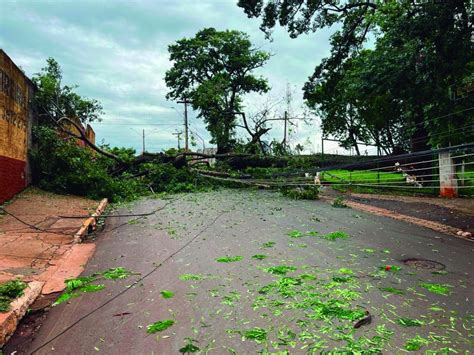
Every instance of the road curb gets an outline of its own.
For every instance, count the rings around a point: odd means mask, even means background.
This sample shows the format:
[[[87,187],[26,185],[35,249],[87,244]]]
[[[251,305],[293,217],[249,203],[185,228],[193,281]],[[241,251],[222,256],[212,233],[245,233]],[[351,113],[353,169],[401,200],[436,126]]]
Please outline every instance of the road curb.
[[[440,223],[428,220],[410,216],[402,214],[386,209],[352,201],[348,200],[344,200],[344,203],[349,207],[366,212],[376,215],[380,216],[389,217],[393,219],[404,221],[413,224],[423,227],[431,229],[438,232],[442,233],[470,242],[474,242],[474,239],[466,238],[459,236],[459,229],[457,228]],[[323,197],[321,199],[327,202],[331,203],[335,200],[333,198]]]
[[[74,242],[77,243],[81,242],[86,235],[93,231],[96,227],[97,219],[103,212],[107,206],[108,204],[108,200],[109,199],[105,198],[101,200],[101,201],[95,212],[90,217],[85,220],[79,230],[75,233],[74,238]]]
[[[11,310],[5,313],[0,313],[0,348],[5,344],[15,331],[18,324],[22,318],[26,313],[29,307],[36,299],[41,293],[42,288],[45,283],[38,281],[33,281],[28,283],[28,287],[24,290],[24,294],[20,298],[16,299],[11,303]]]
[[[95,245],[83,244],[72,247],[62,258],[58,260],[58,265],[45,275],[45,280],[29,282],[23,296],[15,300],[11,304],[11,311],[4,313],[0,313],[0,348],[5,344],[15,331],[18,324],[26,313],[30,305],[36,300],[38,296],[45,293],[59,292],[65,289],[64,281],[65,279],[79,276],[83,272],[84,266],[93,254],[95,250]],[[108,204],[108,200],[104,197],[100,202],[96,210],[90,217],[85,220],[80,228],[74,235],[74,244],[80,243],[86,235],[96,228],[97,219],[104,211]]]

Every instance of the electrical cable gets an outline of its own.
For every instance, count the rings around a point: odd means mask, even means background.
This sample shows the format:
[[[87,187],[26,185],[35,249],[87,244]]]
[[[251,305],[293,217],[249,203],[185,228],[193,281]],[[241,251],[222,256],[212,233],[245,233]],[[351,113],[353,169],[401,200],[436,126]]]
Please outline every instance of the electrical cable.
[[[152,274],[162,266],[169,260],[179,253],[193,242],[203,233],[216,223],[219,218],[229,211],[223,211],[218,215],[206,226],[198,232],[198,233],[182,246],[175,251],[154,267],[147,273],[115,295],[97,307],[87,313],[74,322],[59,333],[49,340],[45,342],[31,351],[31,355],[36,352],[45,346],[61,336],[74,327],[82,321],[90,316],[133,288],[133,287],[141,282]],[[110,230],[106,232],[110,232]]]
[[[9,212],[2,207],[0,207],[0,211],[10,216],[21,223],[35,230],[45,233],[49,233],[54,234],[71,236],[75,236],[75,233],[56,232],[51,230],[43,229],[25,221],[21,219],[15,215]]]

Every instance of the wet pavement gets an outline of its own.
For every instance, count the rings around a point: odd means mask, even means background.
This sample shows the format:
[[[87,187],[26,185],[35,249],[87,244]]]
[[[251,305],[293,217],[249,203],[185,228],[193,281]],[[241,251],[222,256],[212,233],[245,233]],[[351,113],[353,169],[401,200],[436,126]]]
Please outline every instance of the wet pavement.
[[[89,275],[112,268],[122,267],[139,274],[120,279],[102,279],[96,282],[105,286],[101,291],[84,293],[51,309],[37,333],[16,334],[4,350],[5,354],[32,353],[87,354],[99,352],[109,354],[171,354],[188,351],[219,354],[268,352],[317,353],[324,351],[366,351],[395,353],[401,350],[447,352],[453,349],[460,352],[474,348],[473,261],[474,244],[406,223],[345,208],[335,208],[321,201],[294,201],[271,192],[254,190],[222,190],[214,192],[178,195],[169,200],[145,199],[116,213],[145,213],[164,207],[151,216],[108,218],[105,230],[97,237],[97,250],[83,274]],[[153,333],[147,332],[147,326],[159,321],[155,328],[169,328]],[[359,329],[353,326],[360,318],[368,320]]]

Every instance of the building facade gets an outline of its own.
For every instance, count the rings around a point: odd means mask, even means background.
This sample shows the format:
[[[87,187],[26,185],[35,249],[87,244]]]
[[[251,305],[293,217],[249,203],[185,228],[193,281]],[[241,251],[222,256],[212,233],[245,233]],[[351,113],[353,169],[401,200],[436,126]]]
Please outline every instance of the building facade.
[[[35,87],[31,81],[15,64],[4,51],[0,49],[0,203],[6,201],[25,188],[31,181],[31,177],[28,159],[28,148],[31,143],[31,130],[35,116],[32,103]]]

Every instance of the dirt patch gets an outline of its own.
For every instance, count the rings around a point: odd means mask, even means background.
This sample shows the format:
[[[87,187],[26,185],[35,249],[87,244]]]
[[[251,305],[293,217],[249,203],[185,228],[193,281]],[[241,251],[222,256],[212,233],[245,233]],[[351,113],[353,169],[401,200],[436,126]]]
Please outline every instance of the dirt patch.
[[[474,216],[451,208],[424,202],[408,202],[405,200],[400,200],[372,198],[353,196],[347,196],[347,199],[353,201],[362,203],[377,207],[383,208],[398,213],[447,225],[468,232],[474,233]]]

